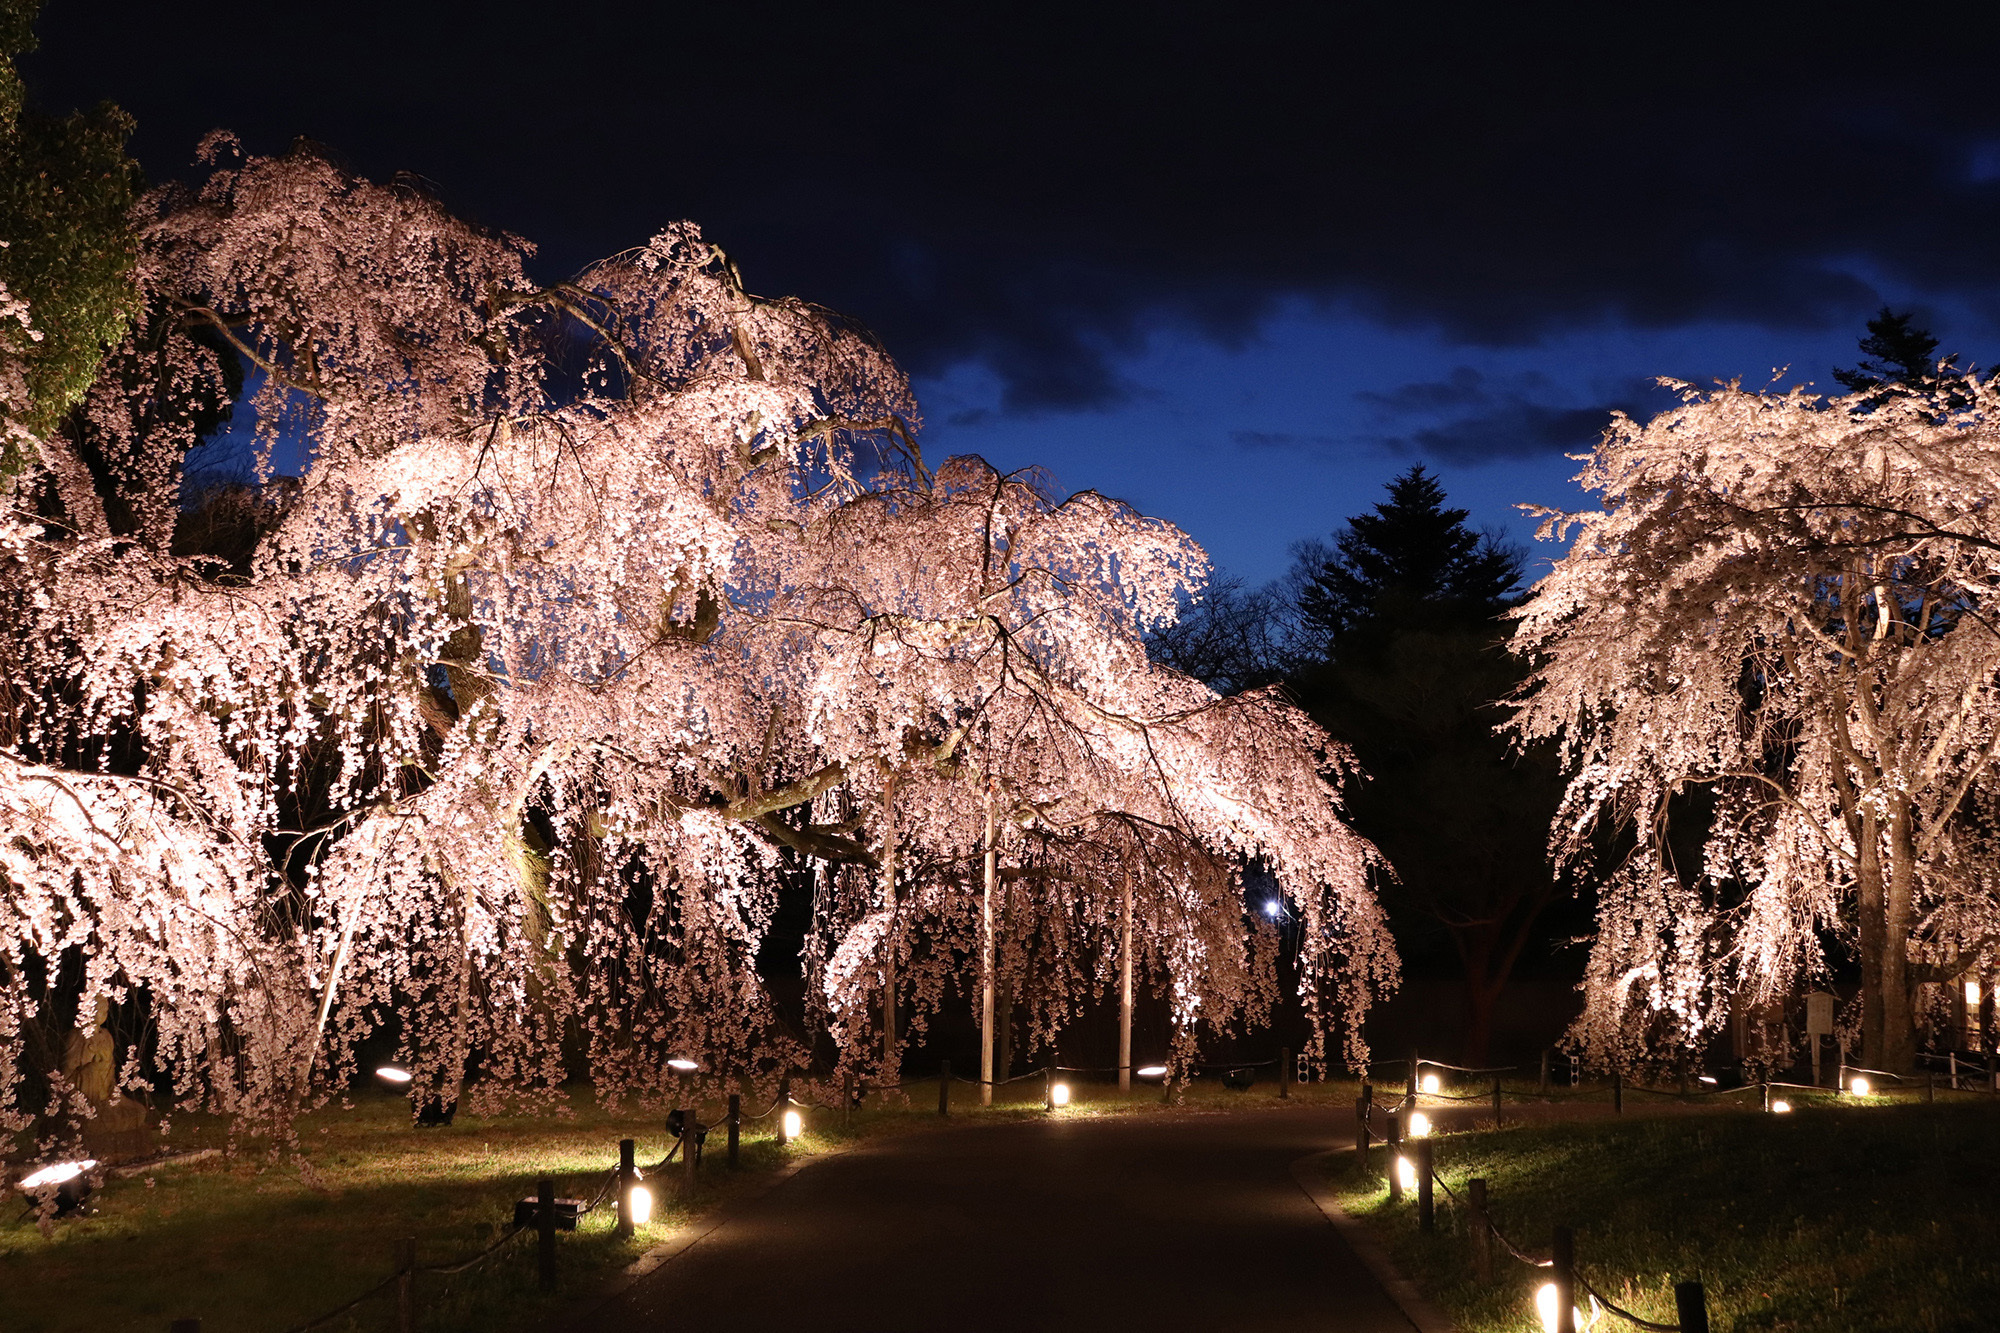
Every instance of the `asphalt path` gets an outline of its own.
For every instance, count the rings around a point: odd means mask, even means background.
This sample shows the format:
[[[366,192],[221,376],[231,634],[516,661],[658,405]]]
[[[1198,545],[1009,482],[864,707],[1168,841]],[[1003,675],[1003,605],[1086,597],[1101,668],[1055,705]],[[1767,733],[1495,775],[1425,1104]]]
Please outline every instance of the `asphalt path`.
[[[857,1330],[962,1333],[977,1330],[1257,1330],[1261,1333],[1411,1333],[1412,1326],[1293,1178],[1289,1165],[1302,1156],[1336,1146],[1341,1117],[1323,1107],[955,1125],[881,1141],[814,1162],[770,1190],[733,1207],[721,1225],[590,1315],[587,1325],[604,1333],[692,1330]]]

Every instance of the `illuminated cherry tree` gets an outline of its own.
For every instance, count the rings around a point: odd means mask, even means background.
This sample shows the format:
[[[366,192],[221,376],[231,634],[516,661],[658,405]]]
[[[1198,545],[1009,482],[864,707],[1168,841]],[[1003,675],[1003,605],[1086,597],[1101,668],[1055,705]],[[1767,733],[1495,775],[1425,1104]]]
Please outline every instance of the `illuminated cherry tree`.
[[[1911,1066],[1923,986],[1991,966],[2000,912],[1993,871],[1993,756],[2000,739],[2000,643],[1992,618],[2000,573],[2000,449],[1994,388],[1971,380],[1952,383],[1960,399],[1905,397],[1870,406],[1804,393],[1684,392],[1684,405],[1643,424],[1618,417],[1578,479],[1601,499],[1598,512],[1551,516],[1544,535],[1575,529],[1575,541],[1523,610],[1514,646],[1538,665],[1516,727],[1525,738],[1559,737],[1573,775],[1553,840],[1567,860],[1588,866],[1624,837],[1633,849],[1604,880],[1577,1037],[1600,1063],[1665,1061],[1723,1024],[1732,1004],[1766,1005],[1825,969],[1829,942],[1858,956],[1865,981],[1859,1015],[1863,1064],[1898,1072]]]
[[[1036,474],[1001,475],[975,458],[926,464],[908,382],[866,331],[806,302],[752,297],[725,256],[685,225],[552,288],[526,278],[526,243],[467,226],[419,191],[357,181],[310,151],[246,160],[221,136],[205,150],[229,160],[201,189],[152,196],[141,231],[140,318],[65,438],[42,441],[42,513],[17,505],[4,535],[11,682],[30,699],[0,765],[9,899],[0,927],[9,1008],[32,1003],[26,972],[71,949],[87,961],[86,999],[145,994],[184,1095],[276,1119],[352,1076],[357,1042],[393,1023],[425,1095],[495,1106],[562,1081],[564,1031],[582,1032],[592,1077],[613,1096],[663,1087],[672,1053],[737,1079],[798,1065],[808,1054],[776,1022],[755,965],[785,875],[821,866],[811,957],[818,992],[847,1052],[898,1057],[898,1002],[921,1018],[946,1000],[950,975],[993,973],[967,923],[969,872],[987,850],[1077,931],[1047,944],[1080,959],[1126,923],[1187,1028],[1253,1018],[1269,1005],[1276,975],[1246,930],[1237,869],[1250,857],[1272,869],[1307,921],[1302,969],[1309,1007],[1360,1059],[1359,1018],[1395,977],[1395,955],[1366,883],[1372,851],[1341,823],[1334,788],[1344,757],[1299,712],[1269,693],[1230,700],[1147,662],[1142,637],[1205,578],[1205,558],[1185,533],[1090,492],[1060,501]],[[263,537],[245,568],[175,549],[180,472],[204,405],[226,398],[230,357],[251,368],[246,402],[265,459],[303,457],[303,476],[264,488]],[[1048,1022],[1063,1013],[1083,962],[1042,967]]]

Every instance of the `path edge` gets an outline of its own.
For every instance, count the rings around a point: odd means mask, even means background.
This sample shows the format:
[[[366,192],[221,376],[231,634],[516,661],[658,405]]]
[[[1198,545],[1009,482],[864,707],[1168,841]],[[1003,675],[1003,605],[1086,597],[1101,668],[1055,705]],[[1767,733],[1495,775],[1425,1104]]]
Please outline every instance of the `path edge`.
[[[1366,1229],[1340,1206],[1318,1169],[1334,1157],[1349,1154],[1352,1149],[1340,1148],[1309,1154],[1292,1162],[1289,1169],[1296,1184],[1316,1206],[1369,1271],[1381,1288],[1419,1333],[1462,1333],[1461,1329],[1398,1270],[1387,1252]]]

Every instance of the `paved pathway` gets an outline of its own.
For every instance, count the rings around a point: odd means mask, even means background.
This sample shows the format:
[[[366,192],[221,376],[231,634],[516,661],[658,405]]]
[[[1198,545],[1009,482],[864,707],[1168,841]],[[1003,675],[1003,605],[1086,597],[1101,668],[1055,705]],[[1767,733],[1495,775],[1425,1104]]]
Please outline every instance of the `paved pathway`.
[[[761,1196],[738,1205],[723,1225],[581,1322],[603,1333],[872,1330],[966,1333],[990,1329],[1106,1333],[1121,1329],[1341,1333],[1412,1333],[1410,1325],[1291,1177],[1290,1162],[1336,1144],[1344,1119],[1323,1107],[964,1125],[888,1140],[814,1163]]]

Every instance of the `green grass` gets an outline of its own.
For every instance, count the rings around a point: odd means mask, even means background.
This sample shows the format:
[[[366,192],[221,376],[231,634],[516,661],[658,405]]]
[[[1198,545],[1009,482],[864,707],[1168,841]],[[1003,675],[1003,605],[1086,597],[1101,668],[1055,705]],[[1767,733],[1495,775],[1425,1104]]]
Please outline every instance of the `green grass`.
[[[300,1121],[298,1155],[245,1144],[238,1153],[107,1181],[94,1197],[94,1215],[58,1222],[46,1236],[23,1212],[17,1193],[0,1203],[0,1333],[162,1333],[174,1317],[200,1316],[205,1333],[277,1333],[338,1305],[389,1275],[395,1238],[416,1236],[419,1265],[447,1264],[482,1249],[511,1225],[512,1201],[532,1193],[537,1175],[553,1174],[560,1195],[589,1198],[616,1163],[617,1139],[633,1136],[642,1165],[658,1161],[670,1145],[658,1113],[609,1114],[577,1095],[571,1116],[462,1116],[446,1128],[413,1129],[403,1098],[369,1093],[350,1110],[328,1108]],[[460,1277],[419,1277],[420,1327],[428,1333],[522,1329],[574,1310],[644,1251],[666,1239],[689,1214],[669,1203],[630,1241],[617,1238],[608,1206],[585,1217],[577,1232],[560,1236],[561,1289],[551,1298],[538,1292],[533,1237],[519,1236],[487,1264]],[[781,1149],[761,1123],[745,1128],[739,1172],[725,1171],[722,1130],[711,1132],[696,1211],[708,1210],[766,1181],[785,1163],[860,1139],[936,1128],[937,1084],[931,1079],[873,1097],[846,1121],[833,1110],[808,1110],[806,1137]],[[952,1087],[952,1124],[1041,1116],[1042,1082],[1030,1078],[1000,1089],[992,1109],[979,1108],[975,1086]],[[1166,1109],[1156,1085],[1122,1098],[1113,1085],[1076,1081],[1069,1116],[1147,1114]],[[1279,1104],[1269,1083],[1241,1093],[1204,1080],[1185,1091],[1180,1109],[1232,1109]],[[324,1327],[334,1333],[375,1333],[393,1326],[391,1301],[377,1297]],[[181,1149],[225,1145],[223,1127],[180,1116],[165,1146]],[[1302,1101],[1352,1102],[1353,1085],[1321,1084],[1294,1089]],[[680,1173],[677,1161],[653,1191],[663,1203],[671,1198]]]
[[[1924,1105],[1883,1101],[1867,1105],[1816,1103],[1784,1116],[1735,1111],[1554,1123],[1439,1137],[1435,1149],[1438,1173],[1462,1197],[1469,1178],[1485,1177],[1495,1223],[1526,1252],[1545,1257],[1554,1224],[1573,1227],[1578,1265],[1591,1282],[1624,1307],[1657,1322],[1674,1323],[1673,1284],[1692,1277],[1704,1281],[1714,1330],[1860,1330],[1929,1333],[1993,1328],[2000,1308],[2000,1106],[1988,1103]],[[1467,1218],[1442,1190],[1435,1234],[1418,1233],[1413,1200],[1390,1206],[1381,1183],[1379,1150],[1365,1178],[1350,1159],[1335,1159],[1332,1180],[1346,1209],[1376,1233],[1400,1268],[1470,1333],[1528,1333],[1539,1328],[1531,1295],[1547,1276],[1496,1250],[1496,1283],[1484,1289],[1472,1280]],[[1599,1329],[1630,1327],[1607,1315]]]

